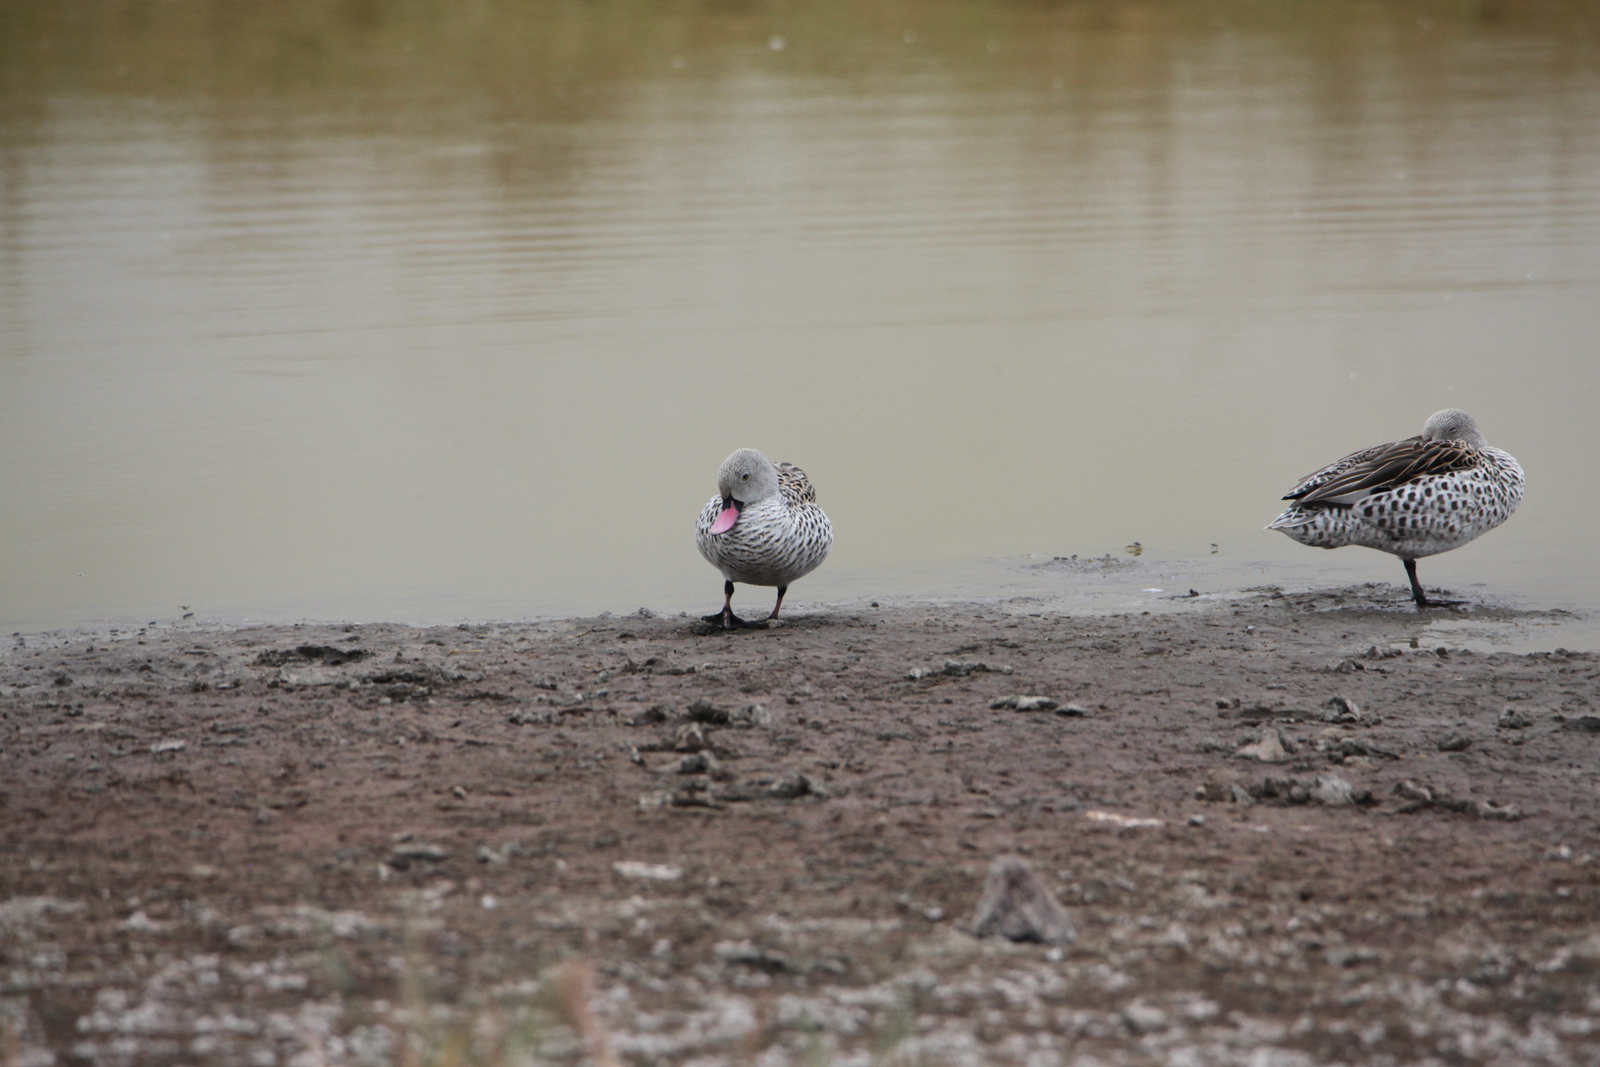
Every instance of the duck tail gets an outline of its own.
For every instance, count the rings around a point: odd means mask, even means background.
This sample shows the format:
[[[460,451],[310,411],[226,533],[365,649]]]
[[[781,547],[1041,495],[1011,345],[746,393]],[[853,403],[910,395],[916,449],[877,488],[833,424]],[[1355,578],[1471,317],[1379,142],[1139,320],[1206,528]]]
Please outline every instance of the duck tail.
[[[1309,524],[1315,520],[1317,513],[1298,507],[1291,507],[1278,516],[1275,520],[1263,529],[1270,530],[1283,530],[1294,529]]]

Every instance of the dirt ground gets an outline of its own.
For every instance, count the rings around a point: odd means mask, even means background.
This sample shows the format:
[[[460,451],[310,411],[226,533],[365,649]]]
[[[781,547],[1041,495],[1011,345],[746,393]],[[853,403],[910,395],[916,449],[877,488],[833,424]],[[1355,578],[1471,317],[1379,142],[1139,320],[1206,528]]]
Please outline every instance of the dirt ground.
[[[734,1064],[1600,1064],[1600,655],[1490,654],[1409,646],[1397,637],[1414,614],[1403,591],[1383,585],[1287,595],[1266,588],[1180,615],[1066,616],[1025,600],[814,611],[771,630],[707,633],[690,619],[638,616],[428,629],[389,625],[220,628],[176,624],[106,634],[21,636],[0,660],[0,1065],[525,1063]],[[974,938],[968,928],[990,862],[1003,854],[1023,857],[1072,914],[1077,939],[1054,945]]]

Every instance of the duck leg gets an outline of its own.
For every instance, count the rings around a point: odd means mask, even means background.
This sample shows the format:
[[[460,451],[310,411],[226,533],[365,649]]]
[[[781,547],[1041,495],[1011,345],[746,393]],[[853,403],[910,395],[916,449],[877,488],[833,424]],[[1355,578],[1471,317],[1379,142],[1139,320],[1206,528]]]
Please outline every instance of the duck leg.
[[[1419,609],[1434,607],[1449,607],[1461,605],[1465,601],[1447,600],[1429,600],[1426,595],[1418,579],[1416,571],[1416,561],[1412,559],[1402,559],[1409,580],[1414,600]]]
[[[721,612],[703,617],[703,621],[718,625],[725,629],[733,629],[751,625],[733,613],[731,606],[731,600],[734,590],[734,582],[728,579],[724,585],[725,603]]]
[[[783,598],[787,591],[788,586],[784,585],[778,587],[777,597],[775,605],[771,613],[768,617],[769,621],[778,618]]]

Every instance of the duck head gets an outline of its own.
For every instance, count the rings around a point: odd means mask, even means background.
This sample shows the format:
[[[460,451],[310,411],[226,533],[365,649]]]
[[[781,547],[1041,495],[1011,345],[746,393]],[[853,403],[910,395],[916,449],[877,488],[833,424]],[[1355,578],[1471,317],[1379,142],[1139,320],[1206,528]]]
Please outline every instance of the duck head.
[[[722,510],[709,531],[714,535],[724,533],[736,524],[743,509],[777,494],[779,485],[776,467],[765,455],[753,449],[741,448],[730,455],[720,467],[718,479],[718,492],[722,499]]]
[[[1458,409],[1444,409],[1430,416],[1425,425],[1422,436],[1425,441],[1438,440],[1458,440],[1480,449],[1486,447],[1486,441],[1470,415]]]

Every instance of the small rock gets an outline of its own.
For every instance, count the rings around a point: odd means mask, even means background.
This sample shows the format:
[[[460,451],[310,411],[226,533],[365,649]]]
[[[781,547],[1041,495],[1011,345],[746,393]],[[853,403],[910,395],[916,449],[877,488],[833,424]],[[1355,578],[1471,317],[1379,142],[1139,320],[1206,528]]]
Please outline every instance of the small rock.
[[[1397,782],[1394,786],[1392,792],[1402,799],[1425,804],[1429,804],[1449,797],[1448,791],[1437,789],[1429,785],[1412,780],[1407,779]]]
[[[907,680],[917,681],[929,676],[934,673],[924,668],[912,668],[906,675]]]
[[[629,879],[653,881],[677,881],[684,875],[680,867],[666,864],[655,864],[633,861],[616,861],[612,865],[613,872],[620,877]]]
[[[1057,944],[1069,942],[1076,938],[1076,930],[1069,915],[1023,859],[1004,855],[993,862],[988,873],[983,892],[972,921],[972,933],[979,938],[997,934],[1010,940]]]
[[[1367,670],[1365,665],[1359,661],[1352,658],[1347,658],[1328,669],[1333,673],[1346,674]]]
[[[728,720],[731,725],[748,726],[770,726],[774,719],[765,705],[757,703],[744,706],[730,713]]]
[[[1193,945],[1193,938],[1186,927],[1174,921],[1169,923],[1167,928],[1156,940],[1156,944],[1177,949],[1184,952],[1192,951]]]
[[[548,711],[529,708],[520,708],[511,712],[508,717],[508,721],[514,725],[550,725],[554,720],[554,716]]]
[[[697,722],[693,722],[681,728],[676,734],[673,744],[673,750],[680,752],[695,752],[703,750],[710,746],[702,726]]]
[[[1399,754],[1393,750],[1369,740],[1359,740],[1351,738],[1344,738],[1325,748],[1330,756],[1345,760],[1354,757],[1375,757],[1391,759],[1399,759]]]
[[[1444,752],[1457,752],[1464,751],[1471,747],[1473,742],[1471,738],[1457,731],[1453,731],[1440,739],[1437,743],[1438,750]]]
[[[1564,729],[1577,732],[1595,734],[1600,734],[1600,717],[1592,716],[1582,716],[1577,718],[1568,720],[1562,725]]]
[[[686,710],[686,715],[692,722],[716,725],[726,725],[730,720],[730,712],[726,709],[718,708],[703,698],[691,703]]]
[[[476,858],[478,862],[495,866],[502,865],[508,862],[511,856],[517,849],[516,843],[512,842],[504,845],[497,849],[487,844],[479,846],[476,851]]]
[[[1252,744],[1248,744],[1238,749],[1233,758],[1246,759],[1255,759],[1265,762],[1281,762],[1287,759],[1290,753],[1280,731],[1268,728],[1262,731],[1260,740]]]
[[[1206,820],[1205,816],[1196,814],[1188,817],[1186,821],[1189,826],[1196,827],[1202,827],[1206,824]]]
[[[1131,1031],[1136,1034],[1147,1034],[1167,1029],[1171,1022],[1166,1012],[1141,1000],[1135,1000],[1123,1008],[1119,1014]]]
[[[684,756],[674,765],[669,766],[668,771],[679,774],[715,774],[721,770],[721,765],[710,751],[699,751]]]
[[[697,667],[693,665],[681,666],[673,664],[667,655],[651,655],[644,659],[636,668],[646,673],[673,676],[691,675],[697,673]]]
[[[1362,721],[1362,714],[1358,705],[1353,701],[1341,696],[1333,696],[1323,706],[1308,713],[1308,717],[1319,721],[1340,724],[1356,723]]]
[[[388,862],[390,866],[404,870],[414,861],[441,862],[447,857],[446,851],[440,847],[422,842],[404,842],[393,846]]]
[[[1493,801],[1480,801],[1475,803],[1475,814],[1481,819],[1493,821],[1518,821],[1524,818],[1524,814],[1516,805],[1508,804],[1503,805]]]
[[[1534,724],[1533,718],[1512,706],[1507,706],[1500,713],[1497,720],[1497,726],[1502,729],[1509,729],[1518,730],[1530,727]]]
[[[1058,707],[1058,703],[1049,697],[1037,696],[1014,695],[997,698],[989,704],[990,709],[1011,709],[1024,712],[1037,711],[1053,711]]]
[[[991,672],[1007,674],[1013,673],[1013,668],[1009,666],[992,667],[981,661],[969,661],[947,660],[941,669],[941,674],[963,677],[976,672]]]
[[[1060,707],[1055,709],[1055,715],[1067,717],[1083,717],[1089,715],[1089,710],[1081,705],[1070,702]]]
[[[792,969],[788,959],[782,955],[755,945],[748,941],[739,942],[720,942],[715,945],[713,951],[717,958],[726,964],[736,964],[746,966],[772,974],[777,974]]]
[[[642,711],[635,713],[628,725],[642,725],[664,723],[673,718],[673,710],[670,705],[657,703]]]
[[[1355,802],[1355,790],[1350,782],[1337,775],[1318,775],[1309,791],[1310,799],[1320,804],[1331,807],[1353,806]]]
[[[672,791],[668,802],[672,807],[687,808],[699,808],[719,810],[724,807],[707,782],[697,778],[685,781]]]
[[[812,792],[812,783],[808,777],[798,772],[790,772],[777,779],[767,790],[767,795],[779,799],[794,799]]]
[[[1454,798],[1447,788],[1427,784],[1408,779],[1396,783],[1393,789],[1395,795],[1408,802],[1397,809],[1399,814],[1408,814],[1431,808],[1441,809],[1492,821],[1518,821],[1526,816],[1517,806],[1501,804],[1496,802]]]
[[[148,750],[153,754],[175,753],[186,749],[187,743],[182,740],[171,739],[153,743]]]
[[[1156,828],[1164,825],[1164,821],[1156,818],[1129,816],[1120,813],[1101,810],[1084,811],[1084,817],[1090,821],[1113,827],[1119,830],[1131,829]]]
[[[1235,746],[1227,741],[1213,735],[1208,735],[1201,738],[1196,745],[1196,751],[1201,754],[1226,753],[1231,753],[1235,751]]]
[[[154,921],[142,910],[136,910],[129,917],[117,925],[122,929],[136,932],[147,933],[160,931],[167,924],[161,924]]]
[[[1563,966],[1575,970],[1591,972],[1600,967],[1600,933],[1593,933],[1568,945],[1564,951],[1558,953],[1558,958],[1564,957]]]

